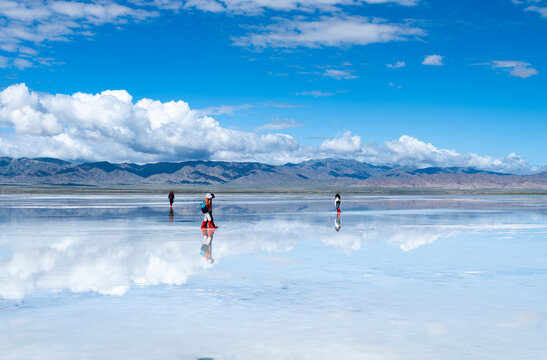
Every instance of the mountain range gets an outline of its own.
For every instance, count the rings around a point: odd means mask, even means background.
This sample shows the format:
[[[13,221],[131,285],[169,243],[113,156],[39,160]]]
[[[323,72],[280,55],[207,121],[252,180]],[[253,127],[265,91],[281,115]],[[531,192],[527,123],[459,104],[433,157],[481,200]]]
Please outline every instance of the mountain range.
[[[547,190],[547,172],[530,175],[518,175],[487,171],[466,167],[438,167],[414,168],[399,166],[379,166],[348,159],[328,159],[310,160],[295,164],[273,165],[254,162],[192,161],[174,162],[162,162],[139,165],[131,163],[92,162],[77,164],[55,158],[18,158],[0,157],[0,184],[47,185],[140,185],[163,184],[214,185],[229,184],[247,186],[325,186],[333,185],[354,187],[395,188],[482,189],[524,190],[522,189]]]

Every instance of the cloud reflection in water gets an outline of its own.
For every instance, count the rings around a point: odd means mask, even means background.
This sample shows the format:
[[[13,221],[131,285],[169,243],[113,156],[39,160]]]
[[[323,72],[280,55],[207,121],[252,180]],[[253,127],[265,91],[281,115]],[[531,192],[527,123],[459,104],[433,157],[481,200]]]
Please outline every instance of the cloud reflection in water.
[[[521,229],[546,229],[547,218],[544,212],[535,212],[525,217],[517,212],[482,212],[470,211],[454,214],[433,209],[416,213],[414,209],[393,211],[373,209],[352,211],[351,201],[347,201],[343,228],[339,227],[342,221],[332,212],[322,212],[320,206],[313,203],[302,213],[279,212],[284,207],[275,202],[242,206],[226,202],[217,215],[223,222],[208,251],[214,247],[215,262],[200,253],[204,238],[199,228],[199,222],[179,223],[166,224],[157,222],[161,215],[153,208],[139,208],[127,210],[95,207],[90,209],[70,210],[73,216],[80,211],[88,213],[75,219],[65,218],[67,213],[57,207],[47,208],[47,197],[39,210],[19,209],[20,213],[13,209],[5,208],[0,215],[8,231],[0,240],[0,296],[6,299],[19,300],[30,294],[44,292],[94,292],[105,295],[124,295],[132,286],[171,285],[182,285],[193,275],[210,268],[225,257],[262,252],[273,253],[289,252],[302,241],[321,241],[325,246],[339,249],[348,254],[362,249],[366,244],[385,243],[396,246],[406,252],[434,242],[461,234],[488,231],[507,233]],[[247,217],[235,215],[244,208],[252,208]],[[191,212],[181,208],[177,219]],[[9,216],[9,210],[17,214]],[[332,218],[336,229],[332,229]]]

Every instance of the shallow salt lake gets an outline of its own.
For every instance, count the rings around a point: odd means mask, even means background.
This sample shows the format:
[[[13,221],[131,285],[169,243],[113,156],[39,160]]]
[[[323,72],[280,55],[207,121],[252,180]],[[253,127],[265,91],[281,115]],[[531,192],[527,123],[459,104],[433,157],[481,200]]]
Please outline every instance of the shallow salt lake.
[[[547,349],[547,196],[342,196],[342,215],[337,218],[331,196],[257,195],[248,196],[216,194],[214,213],[218,231],[201,231],[200,197],[175,194],[174,215],[169,217],[167,195],[18,195],[0,195],[0,359],[455,359],[546,359]]]

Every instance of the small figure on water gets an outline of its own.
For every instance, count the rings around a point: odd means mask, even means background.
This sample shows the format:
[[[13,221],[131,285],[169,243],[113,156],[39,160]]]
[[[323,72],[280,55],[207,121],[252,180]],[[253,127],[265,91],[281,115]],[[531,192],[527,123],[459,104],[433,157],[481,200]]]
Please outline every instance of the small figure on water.
[[[204,214],[204,219],[201,226],[202,229],[207,228],[212,228],[216,229],[219,227],[214,224],[214,223],[212,211],[213,207],[212,205],[212,201],[215,197],[216,196],[212,193],[208,193],[206,196],[205,200],[201,203],[201,209]]]
[[[339,194],[337,193],[335,196],[335,204],[337,211],[338,215],[339,214],[341,213],[340,206],[341,202],[341,198]]]
[[[172,206],[175,198],[174,193],[174,191],[170,191],[170,192],[168,196],[169,201],[170,205],[171,210],[172,208]]]
[[[212,243],[215,230],[216,229],[202,229],[203,240],[200,252],[201,256],[203,256],[207,262],[211,263],[211,264],[215,261],[212,257]]]

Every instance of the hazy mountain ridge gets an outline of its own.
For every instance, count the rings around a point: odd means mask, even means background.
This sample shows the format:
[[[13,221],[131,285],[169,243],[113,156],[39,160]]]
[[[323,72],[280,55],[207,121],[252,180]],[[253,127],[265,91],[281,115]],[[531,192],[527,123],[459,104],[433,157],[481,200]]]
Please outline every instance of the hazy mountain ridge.
[[[67,184],[90,185],[159,184],[199,184],[203,185],[220,184],[265,185],[321,185],[330,184],[365,187],[430,188],[470,189],[485,188],[514,189],[547,189],[547,172],[533,175],[518,175],[499,173],[464,167],[442,167],[416,168],[379,166],[347,159],[325,159],[305,161],[297,164],[271,165],[253,162],[194,161],[174,162],[163,162],[139,165],[130,163],[115,164],[104,161],[78,164],[52,158],[16,158],[0,157],[0,182],[5,183],[62,185]]]

